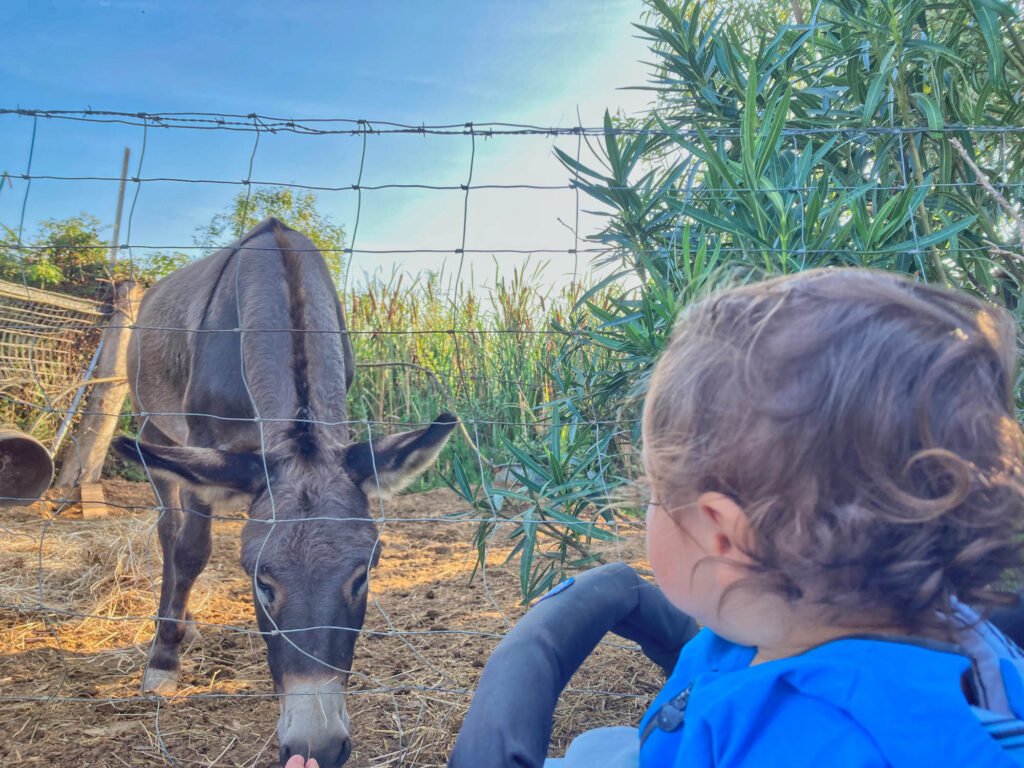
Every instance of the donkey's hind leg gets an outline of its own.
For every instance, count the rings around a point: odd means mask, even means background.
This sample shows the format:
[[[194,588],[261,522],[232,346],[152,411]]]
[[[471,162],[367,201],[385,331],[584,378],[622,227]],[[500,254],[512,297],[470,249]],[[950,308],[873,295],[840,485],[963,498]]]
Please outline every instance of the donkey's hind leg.
[[[178,484],[154,475],[153,482],[159,497],[160,508],[157,526],[163,561],[161,591],[154,638],[143,677],[142,688],[144,692],[171,694],[176,690],[179,667],[177,644],[172,647],[166,641],[177,632],[176,623],[172,621],[169,609],[176,582],[174,558],[175,544],[182,525],[182,514]]]

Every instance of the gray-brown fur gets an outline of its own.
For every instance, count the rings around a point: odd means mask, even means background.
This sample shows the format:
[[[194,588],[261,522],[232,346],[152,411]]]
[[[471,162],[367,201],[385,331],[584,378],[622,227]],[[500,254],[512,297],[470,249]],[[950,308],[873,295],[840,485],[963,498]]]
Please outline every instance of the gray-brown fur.
[[[452,431],[456,419],[444,413],[428,428],[367,443],[350,443],[346,398],[355,366],[341,307],[324,261],[309,239],[269,218],[233,245],[181,269],[154,285],[143,299],[129,350],[129,378],[137,410],[143,414],[140,442],[120,440],[118,450],[148,467],[163,507],[158,526],[164,562],[158,626],[143,686],[161,692],[172,690],[177,681],[180,646],[185,638],[189,590],[210,557],[210,517],[238,501],[248,504],[250,518],[242,532],[242,565],[253,578],[256,615],[268,646],[268,660],[277,690],[282,693],[281,762],[297,751],[317,757],[322,767],[342,765],[350,752],[343,692],[366,607],[366,572],[380,554],[367,494],[394,492],[432,462]],[[299,694],[289,695],[289,685],[307,697],[310,690],[322,691],[335,715],[312,727]]]

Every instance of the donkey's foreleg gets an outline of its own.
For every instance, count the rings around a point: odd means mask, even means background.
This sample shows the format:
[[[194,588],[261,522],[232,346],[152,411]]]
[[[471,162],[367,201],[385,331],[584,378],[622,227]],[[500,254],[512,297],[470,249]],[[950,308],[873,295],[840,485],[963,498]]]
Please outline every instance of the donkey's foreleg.
[[[173,577],[169,589],[166,579],[162,592],[160,621],[144,679],[144,689],[164,694],[172,693],[176,690],[180,669],[180,646],[195,629],[188,624],[191,618],[187,610],[189,595],[195,580],[208,563],[212,548],[211,525],[212,508],[192,493],[181,491],[184,520],[176,537],[171,558]]]

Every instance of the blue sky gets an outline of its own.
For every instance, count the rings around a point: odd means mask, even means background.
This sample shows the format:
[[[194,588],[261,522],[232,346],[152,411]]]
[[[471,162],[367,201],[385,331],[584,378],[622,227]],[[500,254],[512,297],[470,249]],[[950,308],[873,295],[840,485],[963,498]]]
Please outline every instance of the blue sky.
[[[46,109],[105,109],[123,111],[256,113],[293,118],[338,117],[420,124],[502,121],[564,127],[576,126],[578,110],[585,125],[599,125],[604,109],[638,112],[649,97],[623,88],[644,83],[646,48],[631,25],[643,12],[641,0],[442,0],[242,2],[211,0],[6,0],[0,4],[0,29],[5,30],[0,69],[0,106]],[[117,176],[123,146],[132,147],[132,174],[238,180],[246,177],[254,138],[250,133],[150,130],[140,172],[141,128],[41,119],[37,133],[33,174]],[[466,240],[467,249],[571,248],[576,202],[572,191],[474,190],[469,199]],[[464,195],[458,191],[365,191],[355,247],[370,249],[456,248],[461,243]],[[263,135],[253,164],[253,179],[331,186],[346,186],[357,180],[362,139],[348,136]],[[471,146],[468,136],[369,136],[363,183],[461,184],[467,179]],[[226,206],[239,187],[172,183],[143,183],[132,218],[131,242],[138,245],[189,246],[195,229]],[[563,184],[569,177],[551,154],[557,140],[547,136],[477,138],[473,183]],[[116,202],[115,183],[37,180],[29,190],[26,223],[87,211],[112,224]],[[0,115],[0,168],[16,174],[26,170],[32,119]],[[356,254],[352,271],[438,268],[446,257],[419,254],[399,257]],[[353,233],[356,197],[352,191],[321,193],[321,208]],[[25,189],[23,180],[0,192],[0,223],[17,225]],[[495,271],[490,254],[466,257],[478,281]],[[556,283],[572,270],[571,256],[548,256]],[[522,262],[522,258],[498,255],[502,270]],[[594,231],[597,222],[584,214],[581,234]],[[557,139],[566,150],[575,152],[575,138]]]

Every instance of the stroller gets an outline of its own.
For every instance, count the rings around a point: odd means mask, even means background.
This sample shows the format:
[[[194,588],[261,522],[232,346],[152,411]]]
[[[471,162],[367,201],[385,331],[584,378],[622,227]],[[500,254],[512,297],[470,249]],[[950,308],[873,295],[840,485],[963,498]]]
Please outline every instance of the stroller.
[[[576,737],[563,758],[547,758],[553,715],[560,693],[581,664],[609,631],[638,644],[645,655],[669,676],[684,645],[698,633],[697,623],[674,607],[655,585],[644,580],[628,565],[617,563],[596,568],[564,581],[539,600],[498,645],[485,668],[449,760],[449,768],[637,768],[641,736],[635,727],[598,728]],[[955,639],[973,661],[971,674],[981,700],[971,709],[1012,761],[1024,766],[1024,656],[1017,643],[1024,639],[1024,606],[995,612],[990,622],[982,622],[967,606],[957,605]],[[651,721],[666,729],[682,725],[685,711],[661,712]]]

